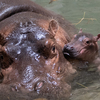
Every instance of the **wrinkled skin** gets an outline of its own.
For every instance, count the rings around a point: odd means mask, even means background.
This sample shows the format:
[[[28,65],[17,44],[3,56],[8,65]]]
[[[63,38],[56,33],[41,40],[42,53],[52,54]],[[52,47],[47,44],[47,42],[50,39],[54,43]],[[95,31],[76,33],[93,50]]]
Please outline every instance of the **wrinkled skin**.
[[[0,98],[2,98],[2,100],[33,100],[37,98],[45,98],[48,100],[66,100],[70,95],[70,90],[71,88],[69,83],[76,71],[73,69],[69,62],[65,59],[63,55],[62,50],[65,44],[69,42],[73,36],[73,33],[76,33],[76,29],[68,22],[66,21],[60,16],[48,11],[34,3],[28,0],[0,0],[0,66],[1,72],[0,76],[1,80],[0,89]]]
[[[70,42],[64,46],[63,53],[66,58],[68,58],[68,57],[72,59],[76,58],[75,59],[74,63],[75,62],[77,62],[76,59],[82,61],[83,65],[85,65],[83,68],[87,66],[86,64],[89,62],[93,62],[93,61],[98,53],[98,48],[97,41],[99,40],[100,36],[100,34],[96,35],[98,36],[94,36],[91,34],[82,32],[82,30],[80,30],[78,34],[74,35],[74,38],[70,41],[72,42]]]

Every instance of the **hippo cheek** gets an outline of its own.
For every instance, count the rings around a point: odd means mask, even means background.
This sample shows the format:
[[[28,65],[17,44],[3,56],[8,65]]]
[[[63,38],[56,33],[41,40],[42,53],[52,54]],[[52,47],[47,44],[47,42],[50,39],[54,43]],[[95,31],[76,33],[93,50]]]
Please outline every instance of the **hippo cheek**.
[[[71,54],[74,54],[70,57],[72,57],[84,60],[85,60],[87,56],[88,59],[87,55],[90,55],[90,52],[85,48],[80,48],[80,50],[73,50],[75,51]]]
[[[88,59],[93,59],[93,58],[96,54],[97,53],[92,51],[92,50],[86,48],[82,48],[84,49],[81,49],[78,56],[76,57],[82,59],[83,60],[87,60],[88,62]],[[93,55],[94,55],[94,56],[93,57]]]
[[[84,60],[84,59],[86,55],[87,53],[88,55],[88,51],[84,48],[83,47],[80,51],[76,51],[78,52],[76,57],[80,59],[80,58]]]
[[[60,60],[59,55],[59,54],[53,58],[46,61],[45,64],[47,66],[45,66],[47,70],[48,72],[49,70],[49,72],[51,76],[51,77],[55,78],[59,77],[57,76],[60,75],[64,73],[64,68],[61,67],[66,65],[61,64],[59,60]]]

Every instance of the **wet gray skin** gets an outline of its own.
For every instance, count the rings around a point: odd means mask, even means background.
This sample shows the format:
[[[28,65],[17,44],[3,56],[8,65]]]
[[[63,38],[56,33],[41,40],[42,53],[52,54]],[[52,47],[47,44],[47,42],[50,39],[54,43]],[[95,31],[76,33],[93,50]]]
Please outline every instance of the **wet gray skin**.
[[[22,0],[18,1],[12,0],[8,1],[4,0],[0,0],[1,9],[0,16],[0,61],[1,75],[0,77],[2,81],[1,80],[0,89],[0,98],[2,98],[2,100],[8,100],[6,99],[15,100],[33,100],[37,98],[46,98],[46,100],[66,100],[70,95],[70,91],[71,87],[70,84],[70,80],[72,80],[73,76],[76,71],[74,70],[70,64],[64,57],[62,51],[64,45],[70,41],[74,32],[76,32],[75,28],[68,22],[64,20],[61,16],[57,15],[45,10],[45,9],[28,0]]]

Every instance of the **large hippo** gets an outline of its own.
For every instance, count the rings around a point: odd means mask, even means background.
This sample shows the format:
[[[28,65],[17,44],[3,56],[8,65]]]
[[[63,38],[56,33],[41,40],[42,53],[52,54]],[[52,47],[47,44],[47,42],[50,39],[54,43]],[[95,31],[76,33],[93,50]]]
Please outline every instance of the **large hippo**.
[[[70,95],[70,82],[74,75],[76,71],[74,70],[70,64],[65,58],[63,55],[62,50],[65,44],[69,42],[73,36],[73,34],[77,32],[77,30],[67,21],[61,16],[46,10],[40,6],[31,1],[27,0],[0,0],[0,83],[1,81],[0,88],[0,99],[5,100],[35,100],[40,98],[44,98],[46,100],[67,100],[67,99]]]

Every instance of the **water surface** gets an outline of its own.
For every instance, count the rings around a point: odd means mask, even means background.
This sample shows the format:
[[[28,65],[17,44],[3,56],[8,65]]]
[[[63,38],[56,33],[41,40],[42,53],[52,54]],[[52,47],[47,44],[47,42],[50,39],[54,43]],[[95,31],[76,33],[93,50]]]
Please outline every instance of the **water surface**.
[[[78,23],[82,18],[84,14],[85,11],[85,18],[77,25],[75,26],[79,29],[82,28],[84,32],[89,32],[95,35],[98,35],[96,34],[100,33],[100,0],[58,0],[50,4],[49,3],[50,0],[32,0],[34,1],[45,8],[55,12],[61,15],[66,19],[73,23],[74,25],[74,23]]]

